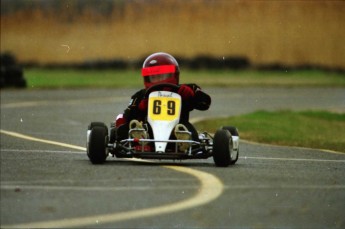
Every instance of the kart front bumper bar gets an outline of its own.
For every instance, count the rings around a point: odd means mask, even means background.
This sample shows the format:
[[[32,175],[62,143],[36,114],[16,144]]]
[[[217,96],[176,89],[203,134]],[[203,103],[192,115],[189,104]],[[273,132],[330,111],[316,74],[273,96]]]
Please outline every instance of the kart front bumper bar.
[[[117,143],[108,144],[108,148],[112,151],[112,149],[118,152],[116,155],[118,157],[135,157],[151,159],[193,159],[208,158],[211,154],[212,148],[209,144],[206,150],[203,142],[196,141],[190,140],[165,140],[143,139],[124,139]],[[150,151],[148,152],[144,150],[145,143],[152,143],[157,142],[175,143],[175,152],[164,152],[158,151],[154,152]],[[186,143],[190,144],[189,150],[186,152],[179,152],[177,147],[177,143]],[[135,150],[131,147],[131,143],[138,143],[141,149],[140,151]],[[129,143],[129,147],[124,146],[127,143]],[[120,152],[116,150],[114,149],[120,149]]]
[[[141,143],[158,142],[175,143],[182,143],[199,144],[197,145],[201,144],[200,142],[191,140],[162,140],[146,139],[125,139],[119,142],[122,142],[120,143],[131,142]]]

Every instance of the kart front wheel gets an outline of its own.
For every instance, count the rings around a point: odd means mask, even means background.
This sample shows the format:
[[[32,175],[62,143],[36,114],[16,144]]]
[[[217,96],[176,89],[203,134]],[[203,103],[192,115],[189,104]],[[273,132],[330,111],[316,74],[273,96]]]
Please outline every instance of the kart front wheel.
[[[109,140],[107,127],[105,126],[98,125],[93,127],[90,131],[89,140],[87,147],[87,154],[90,160],[93,164],[101,164],[105,162],[107,155],[108,157],[108,152],[107,145]]]
[[[223,126],[222,129],[227,130],[231,133],[232,136],[239,136],[239,133],[237,128],[233,126]]]
[[[222,129],[224,130],[228,130],[233,138],[234,135],[235,136],[239,137],[239,133],[237,128],[233,126],[223,126]],[[239,148],[238,146],[236,150],[232,150],[231,155],[232,160],[231,160],[230,164],[232,165],[236,163],[239,157]]]
[[[216,166],[221,167],[228,167],[232,162],[236,158],[232,158],[233,144],[231,134],[228,130],[224,129],[220,129],[215,133],[213,143],[213,158]]]

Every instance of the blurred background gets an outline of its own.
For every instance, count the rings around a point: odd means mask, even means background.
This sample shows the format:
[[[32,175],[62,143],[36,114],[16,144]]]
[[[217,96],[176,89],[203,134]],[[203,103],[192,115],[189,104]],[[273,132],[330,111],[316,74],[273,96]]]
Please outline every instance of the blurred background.
[[[328,69],[345,70],[345,13],[345,1],[238,1],[216,0],[145,0],[139,1],[127,0],[1,0],[1,53],[12,53],[23,65],[45,65],[98,62],[102,61],[115,64],[141,62],[146,55],[159,51],[164,51],[186,60],[197,60],[205,65],[215,62],[232,64],[236,67],[252,65],[253,66],[319,67]]]

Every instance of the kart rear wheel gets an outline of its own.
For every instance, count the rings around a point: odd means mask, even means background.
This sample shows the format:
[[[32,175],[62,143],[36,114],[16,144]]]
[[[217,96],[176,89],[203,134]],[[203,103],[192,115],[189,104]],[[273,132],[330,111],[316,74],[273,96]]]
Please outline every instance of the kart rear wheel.
[[[233,143],[232,139],[231,134],[228,130],[221,129],[216,132],[214,136],[213,145],[213,158],[216,166],[221,167],[227,167],[231,164],[234,159],[232,159]]]
[[[89,141],[87,147],[87,154],[90,160],[93,164],[101,164],[105,162],[106,158],[108,155],[108,151],[107,147],[109,139],[108,135],[108,131],[106,126],[96,125],[92,127],[89,137]]]

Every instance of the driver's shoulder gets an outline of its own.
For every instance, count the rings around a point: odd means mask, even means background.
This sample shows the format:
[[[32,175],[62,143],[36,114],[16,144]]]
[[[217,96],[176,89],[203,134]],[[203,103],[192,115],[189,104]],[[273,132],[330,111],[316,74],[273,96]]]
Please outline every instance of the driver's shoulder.
[[[146,91],[145,87],[144,89],[141,89],[138,91],[133,95],[132,94],[132,99],[135,98],[140,98],[144,96],[146,92]]]
[[[195,91],[195,90],[199,90],[202,88],[200,86],[194,83],[188,83],[186,84],[182,84],[180,85],[185,85],[189,87]]]

